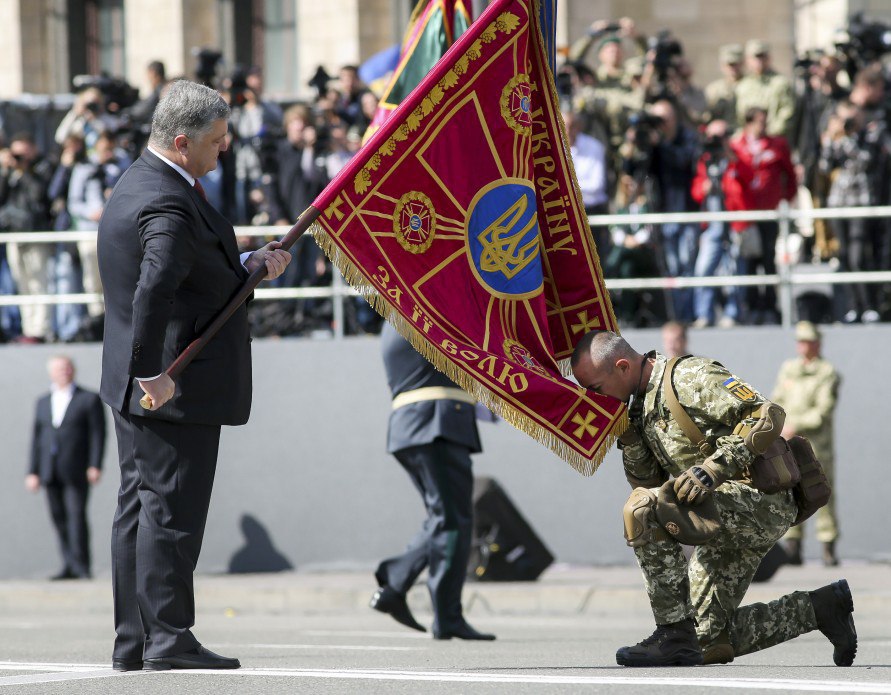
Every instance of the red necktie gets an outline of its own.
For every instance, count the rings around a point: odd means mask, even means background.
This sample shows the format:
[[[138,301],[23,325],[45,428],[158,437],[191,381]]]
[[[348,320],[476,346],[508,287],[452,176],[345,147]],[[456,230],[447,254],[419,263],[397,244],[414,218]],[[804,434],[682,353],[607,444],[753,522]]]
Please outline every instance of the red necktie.
[[[208,200],[204,189],[202,185],[198,179],[195,179],[194,188],[203,199]]]

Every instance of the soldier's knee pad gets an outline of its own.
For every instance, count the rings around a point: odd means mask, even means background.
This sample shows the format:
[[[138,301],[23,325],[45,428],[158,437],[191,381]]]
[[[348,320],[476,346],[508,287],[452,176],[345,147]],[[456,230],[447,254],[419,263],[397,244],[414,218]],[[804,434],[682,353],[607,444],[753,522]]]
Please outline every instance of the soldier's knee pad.
[[[786,415],[784,411],[779,405],[767,402],[752,415],[759,418],[753,425],[741,424],[734,429],[734,433],[742,437],[747,448],[755,454],[760,455],[764,454],[770,446],[781,434]]]
[[[639,487],[634,489],[623,507],[624,536],[629,547],[640,547],[650,542],[656,504],[658,499],[656,493],[647,488]]]

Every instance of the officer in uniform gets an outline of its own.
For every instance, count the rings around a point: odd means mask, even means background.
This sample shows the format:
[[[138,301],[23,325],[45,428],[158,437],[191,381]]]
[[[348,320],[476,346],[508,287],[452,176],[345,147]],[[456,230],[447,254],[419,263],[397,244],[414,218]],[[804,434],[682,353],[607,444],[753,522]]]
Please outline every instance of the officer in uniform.
[[[634,490],[625,509],[626,535],[642,570],[657,627],[651,638],[617,651],[617,663],[629,666],[664,666],[724,663],[818,629],[833,643],[835,665],[850,666],[856,654],[857,640],[852,614],[854,601],[845,579],[811,592],[797,591],[766,604],[739,606],[761,560],[797,517],[798,509],[791,489],[767,495],[745,482],[747,466],[779,436],[783,411],[710,358],[687,357],[678,362],[669,385],[662,383],[668,360],[656,351],[641,356],[621,337],[609,331],[592,331],[578,341],[571,362],[574,375],[582,387],[629,403],[630,428],[619,438],[626,477]],[[721,524],[717,534],[696,548],[688,564],[682,548],[668,524],[659,534],[652,507],[654,495],[640,494],[667,482],[671,475],[675,480],[668,484],[680,505],[715,504]],[[672,386],[680,405],[706,440],[695,447],[671,412],[665,388]]]
[[[473,511],[472,497],[473,485],[471,454],[481,451],[475,416],[475,400],[435,368],[389,325],[385,324],[381,334],[382,354],[393,401],[388,430],[388,452],[394,455],[409,475],[421,495],[427,511],[427,517],[422,528],[403,553],[381,562],[375,574],[379,586],[370,603],[372,608],[390,615],[403,625],[421,631],[426,631],[413,617],[407,605],[406,594],[424,569],[428,569],[428,584],[434,612],[433,635],[435,639],[495,640],[495,635],[478,632],[464,620],[461,597],[471,546]]]
[[[772,398],[787,412],[783,436],[788,438],[797,434],[805,437],[809,440],[829,482],[833,484],[834,451],[833,419],[840,379],[833,365],[821,356],[821,332],[812,322],[800,321],[795,328],[798,357],[784,362],[780,369]],[[826,566],[836,566],[838,562],[835,552],[835,543],[839,535],[833,494],[828,503],[816,512],[816,537],[823,545],[823,561]],[[802,565],[803,524],[792,527],[784,537],[790,565]]]
[[[789,138],[791,134],[792,120],[795,114],[796,101],[790,80],[772,69],[770,63],[770,47],[765,41],[751,40],[746,43],[745,50],[748,72],[740,81],[736,89],[736,106],[738,123],[745,123],[745,115],[749,108],[756,107],[764,109],[767,113],[767,133],[772,136],[780,135]]]
[[[708,120],[722,120],[727,122],[730,130],[735,130],[737,126],[736,99],[736,89],[743,75],[743,47],[739,44],[729,44],[719,47],[719,58],[722,72],[724,76],[708,84],[705,89],[705,93],[708,111]]]

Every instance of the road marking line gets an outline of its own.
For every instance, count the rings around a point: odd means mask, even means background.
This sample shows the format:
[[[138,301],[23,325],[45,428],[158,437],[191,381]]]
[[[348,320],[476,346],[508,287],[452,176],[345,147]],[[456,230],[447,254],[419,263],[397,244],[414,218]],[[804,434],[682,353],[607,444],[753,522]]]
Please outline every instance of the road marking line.
[[[432,640],[429,633],[412,632],[378,631],[347,631],[325,630],[304,630],[300,633],[310,636],[367,637],[380,637],[402,639],[415,639]]]
[[[0,670],[41,670],[55,672],[21,676],[0,677],[0,686],[122,676],[155,675],[166,677],[170,674],[227,677],[261,676],[266,677],[399,681],[482,683],[576,685],[616,685],[639,686],[644,685],[692,688],[700,687],[759,690],[858,693],[891,693],[891,682],[861,682],[796,679],[725,678],[703,677],[699,678],[683,677],[583,676],[468,672],[412,671],[369,669],[324,669],[244,668],[236,670],[181,670],[161,672],[148,671],[120,673],[90,664],[71,664],[16,662],[0,662]]]
[[[366,651],[421,651],[426,648],[420,647],[388,646],[352,645],[314,644],[257,644],[241,643],[219,644],[215,644],[215,648],[228,649],[252,648],[275,649],[322,649],[343,650]]]

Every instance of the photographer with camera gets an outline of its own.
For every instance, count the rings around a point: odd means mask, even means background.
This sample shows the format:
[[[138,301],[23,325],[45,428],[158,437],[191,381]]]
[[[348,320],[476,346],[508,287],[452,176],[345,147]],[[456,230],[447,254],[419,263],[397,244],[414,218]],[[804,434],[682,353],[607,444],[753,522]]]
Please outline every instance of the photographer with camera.
[[[693,70],[691,65],[684,56],[682,44],[671,34],[670,30],[664,29],[649,39],[647,51],[645,55],[645,63],[640,83],[645,95],[646,101],[655,102],[661,99],[669,99],[674,103],[683,122],[694,127],[701,123],[707,105],[704,91],[692,83]]]
[[[633,78],[626,70],[623,44],[626,40],[636,43],[642,54],[646,47],[646,38],[639,34],[632,19],[624,17],[616,22],[598,20],[592,24],[586,36],[576,42],[570,50],[568,64],[576,66],[577,90],[573,104],[576,110],[583,114],[589,127],[586,132],[608,145],[611,191],[614,185],[615,173],[621,170],[622,163],[618,153],[623,143],[629,115],[643,107],[644,101],[643,89],[633,84]],[[596,42],[598,64],[593,74],[583,72],[584,66],[582,62],[586,53]],[[583,74],[590,74],[593,84],[585,84],[582,80]]]
[[[8,148],[0,151],[0,232],[17,232],[48,231],[51,226],[48,189],[52,174],[52,165],[41,157],[34,139],[30,134],[23,132],[12,136]],[[6,250],[9,269],[20,295],[46,294],[49,286],[49,264],[53,251],[51,245],[35,243],[7,243]],[[17,340],[28,343],[45,342],[51,335],[51,317],[48,305],[42,304],[20,306],[22,333]]]
[[[715,120],[707,125],[704,133],[703,152],[697,165],[697,172],[692,184],[691,194],[703,211],[716,212],[750,209],[745,200],[748,191],[750,170],[741,169],[729,145],[730,126],[723,120]],[[706,225],[700,237],[695,272],[696,277],[714,276],[723,268],[731,275],[738,273],[738,243],[733,242],[748,223],[736,221],[729,223],[714,221]],[[715,287],[696,287],[694,291],[694,327],[701,328],[715,324],[717,298],[721,291]],[[737,287],[730,287],[724,296],[722,316],[717,324],[722,327],[732,327],[740,321],[741,290]]]
[[[93,155],[96,141],[101,133],[116,129],[117,123],[106,111],[106,102],[104,94],[98,86],[88,86],[76,95],[74,103],[59,125],[55,133],[55,142],[62,147],[69,135],[76,135],[82,138],[88,155]]]
[[[823,135],[820,169],[832,181],[827,198],[827,205],[831,207],[871,206],[884,204],[887,199],[887,183],[891,160],[891,142],[884,121],[867,121],[863,111],[854,103],[842,102],[836,109]],[[883,220],[873,218],[831,219],[831,226],[838,245],[839,269],[843,271],[866,271],[882,269],[881,250],[887,242],[883,237],[887,234]],[[880,317],[876,310],[877,302],[872,286],[865,283],[835,285],[838,317],[846,323],[861,321],[867,323],[878,321]]]
[[[722,77],[708,84],[705,89],[705,95],[707,107],[707,117],[709,121],[717,120],[724,121],[732,132],[737,127],[736,100],[736,89],[744,74],[743,63],[743,47],[739,44],[727,44],[721,46],[719,50],[719,60]]]
[[[261,183],[264,175],[269,175],[274,167],[275,150],[281,135],[282,111],[277,104],[262,99],[262,70],[255,66],[248,69],[238,66],[224,82],[221,92],[231,107],[230,122],[234,137],[232,148],[235,161],[235,200],[234,211],[237,224],[247,225],[251,224],[263,197]]]
[[[691,187],[699,152],[698,134],[679,121],[677,108],[670,100],[661,99],[650,106],[648,110],[634,115],[623,146],[624,172],[643,184],[643,188],[653,210],[657,212],[689,212],[697,209],[691,195]],[[664,265],[664,275],[671,277],[688,277],[693,275],[699,230],[696,224],[666,223],[661,226],[660,260]],[[689,288],[671,290],[674,320],[689,322],[693,320],[693,295]]]
[[[745,48],[747,75],[741,79],[736,90],[737,114],[740,124],[744,121],[746,113],[753,107],[764,109],[767,115],[767,134],[772,136],[779,135],[789,139],[791,132],[792,120],[795,114],[795,96],[790,81],[771,67],[770,47],[766,42],[752,39],[747,42]]]
[[[749,182],[747,194],[743,198],[749,210],[775,210],[782,200],[793,201],[798,185],[788,143],[784,137],[767,135],[767,111],[760,107],[750,107],[744,116],[744,128],[730,140],[730,146],[737,160],[737,169],[744,172],[744,180]],[[776,221],[762,221],[747,226],[738,238],[741,274],[755,274],[760,270],[766,275],[776,274],[776,245],[779,229]],[[750,323],[779,324],[780,319],[775,288],[750,286],[746,294]]]

